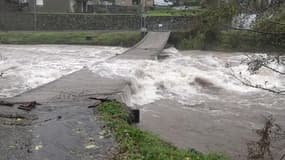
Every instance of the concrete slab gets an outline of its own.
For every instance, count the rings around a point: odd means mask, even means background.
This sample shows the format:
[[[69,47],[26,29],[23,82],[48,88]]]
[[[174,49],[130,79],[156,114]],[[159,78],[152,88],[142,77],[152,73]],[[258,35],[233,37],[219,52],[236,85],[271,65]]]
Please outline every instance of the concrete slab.
[[[124,53],[120,55],[113,59],[148,59],[155,60],[159,54],[164,48],[169,38],[170,34],[170,32],[149,32],[142,41],[132,48]]]
[[[93,95],[106,95],[123,101],[125,95],[129,94],[122,92],[127,91],[128,83],[125,81],[117,79],[115,80],[102,78],[86,69],[77,72],[53,82],[10,99],[5,99],[8,101],[19,102],[36,101],[42,104],[37,106],[36,109],[30,112],[21,111],[15,107],[11,107],[0,106],[0,113],[3,115],[14,115],[14,118],[0,118],[0,148],[1,160],[37,160],[41,159],[58,160],[67,159],[72,160],[85,159],[83,160],[104,159],[109,159],[116,150],[116,143],[111,135],[104,135],[109,131],[103,130],[104,125],[88,106],[93,105],[95,102],[87,98]]]
[[[57,80],[50,83],[29,91],[15,97],[6,100],[21,101],[34,100],[40,103],[52,102],[58,99],[61,101],[65,100],[69,101],[74,99],[74,97],[80,97],[88,95],[96,94],[111,93],[119,93],[127,86],[128,82],[119,79],[115,77],[112,79],[103,78],[87,69],[83,69],[69,75],[63,77]]]

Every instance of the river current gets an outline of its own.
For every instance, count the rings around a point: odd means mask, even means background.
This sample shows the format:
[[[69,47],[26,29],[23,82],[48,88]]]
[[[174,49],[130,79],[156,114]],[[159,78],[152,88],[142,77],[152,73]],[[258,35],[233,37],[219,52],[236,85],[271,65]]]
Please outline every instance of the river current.
[[[52,81],[86,67],[95,73],[108,78],[121,78],[130,82],[132,90],[130,97],[130,105],[142,109],[142,127],[161,135],[166,139],[179,146],[187,148],[192,147],[202,151],[225,151],[237,157],[246,155],[244,138],[249,139],[255,136],[242,137],[238,134],[245,134],[252,130],[262,128],[262,116],[273,115],[279,123],[285,122],[285,97],[243,85],[235,76],[239,77],[255,85],[275,89],[285,89],[285,78],[264,67],[255,74],[251,74],[246,63],[242,63],[246,58],[247,53],[228,53],[197,51],[187,51],[181,52],[172,47],[163,51],[168,57],[157,61],[145,60],[119,60],[105,61],[111,57],[122,53],[127,49],[118,47],[54,45],[0,45],[0,99],[14,96]],[[172,121],[167,120],[172,117],[169,113],[160,112],[155,106],[157,102],[161,102],[160,107],[166,104],[171,104],[174,116]],[[190,123],[200,120],[194,119],[193,113],[201,114],[200,118],[205,120],[210,118],[212,122],[205,122],[199,127]],[[273,64],[270,66],[281,71],[285,71],[284,67]],[[224,127],[235,127],[235,129],[228,130]],[[177,125],[173,127],[169,126],[172,122]],[[244,132],[239,133],[239,130],[246,130]],[[279,150],[274,153],[279,155]],[[163,124],[163,115],[165,119]]]

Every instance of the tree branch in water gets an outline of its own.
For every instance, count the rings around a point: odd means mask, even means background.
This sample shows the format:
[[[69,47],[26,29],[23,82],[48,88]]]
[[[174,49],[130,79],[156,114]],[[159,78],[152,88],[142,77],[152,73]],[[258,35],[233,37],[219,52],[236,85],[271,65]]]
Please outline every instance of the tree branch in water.
[[[233,77],[244,85],[249,87],[259,89],[273,93],[283,95],[285,95],[285,90],[280,90],[268,88],[255,84],[257,85],[252,84],[250,81],[245,78],[240,77],[240,78],[236,75],[234,73],[232,69],[231,77],[232,75]],[[240,74],[241,76],[241,73]]]
[[[282,72],[275,69],[266,65],[261,65],[264,67],[269,69],[282,75],[285,75],[285,72]]]

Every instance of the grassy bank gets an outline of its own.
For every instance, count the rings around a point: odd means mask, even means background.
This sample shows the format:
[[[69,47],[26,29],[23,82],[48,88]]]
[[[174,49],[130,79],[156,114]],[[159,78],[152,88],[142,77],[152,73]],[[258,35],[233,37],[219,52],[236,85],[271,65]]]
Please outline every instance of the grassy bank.
[[[209,35],[201,33],[199,34],[188,32],[177,32],[172,34],[170,38],[169,43],[174,44],[175,47],[181,50],[189,50],[193,49],[202,50],[212,50],[216,51],[237,52],[237,51],[244,52],[284,52],[285,48],[285,39],[278,38],[277,36],[271,36],[250,32],[241,31],[237,31],[231,30],[233,31],[222,31],[217,34],[213,35]]]
[[[98,45],[117,46],[121,46],[128,47],[132,46],[138,42],[141,38],[140,32],[0,32],[0,43],[5,44],[70,44],[93,45]]]
[[[206,155],[192,151],[181,150],[176,148],[170,144],[163,141],[156,136],[148,132],[144,132],[133,126],[128,123],[129,116],[126,109],[123,106],[123,105],[117,102],[107,102],[102,104],[98,107],[98,111],[102,118],[106,123],[111,130],[119,144],[120,150],[119,154],[115,156],[115,160],[222,160],[226,158],[218,155],[212,154]]]
[[[250,32],[238,31],[225,31],[221,32],[215,36],[210,35],[206,35],[202,33],[193,32],[189,32],[178,32],[172,33],[170,38],[169,43],[173,45],[177,48],[181,50],[201,49],[202,50],[230,51],[258,52],[281,52],[285,50],[285,39],[281,40],[275,40],[276,36],[272,37]],[[85,32],[80,32],[0,32],[0,44],[67,44],[90,45],[120,46],[126,47],[130,47],[134,45],[142,38],[140,32]]]
[[[280,53],[285,51],[285,39],[280,37],[283,35],[266,35],[257,33],[241,31],[223,31],[219,36],[217,44],[215,47],[216,50],[223,50],[228,51],[226,50],[234,51],[253,52],[278,52]]]

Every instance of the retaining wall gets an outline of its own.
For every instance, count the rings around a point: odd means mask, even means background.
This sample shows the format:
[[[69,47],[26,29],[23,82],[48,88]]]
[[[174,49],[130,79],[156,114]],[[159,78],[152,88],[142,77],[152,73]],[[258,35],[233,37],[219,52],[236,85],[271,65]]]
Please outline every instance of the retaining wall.
[[[0,18],[0,30],[9,31],[31,31],[35,30],[46,31],[79,30],[136,30],[140,30],[142,22],[146,25],[147,29],[151,31],[156,31],[167,30],[176,31],[187,30],[197,24],[197,18],[193,17],[175,17],[171,16],[155,17],[147,17],[142,21],[140,16],[136,15],[105,15],[83,14],[62,14],[40,13],[35,16],[34,14],[30,13],[1,13]]]

